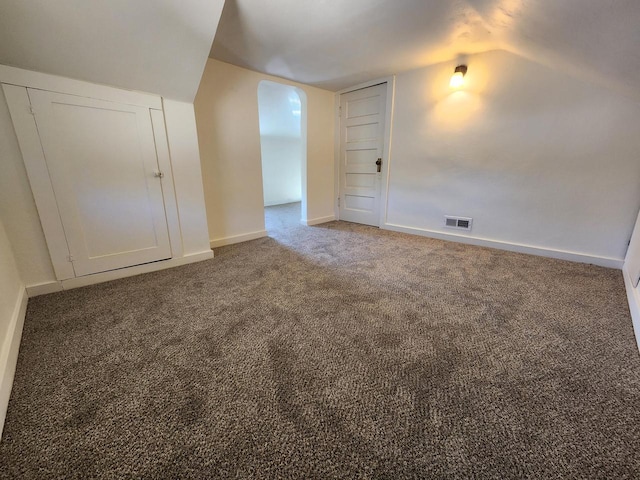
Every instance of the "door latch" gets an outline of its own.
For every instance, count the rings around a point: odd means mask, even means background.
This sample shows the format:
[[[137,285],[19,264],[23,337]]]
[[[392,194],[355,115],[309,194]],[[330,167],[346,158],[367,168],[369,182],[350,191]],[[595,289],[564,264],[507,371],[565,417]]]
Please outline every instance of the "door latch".
[[[382,158],[378,158],[376,162],[377,170],[378,174],[379,173],[381,172]]]

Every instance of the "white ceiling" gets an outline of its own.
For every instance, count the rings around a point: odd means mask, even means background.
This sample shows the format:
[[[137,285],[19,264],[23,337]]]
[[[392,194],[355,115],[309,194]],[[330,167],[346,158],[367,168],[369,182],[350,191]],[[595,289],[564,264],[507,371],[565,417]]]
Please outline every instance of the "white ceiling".
[[[193,101],[207,55],[230,63],[334,91],[380,77],[444,61],[457,62],[467,55],[495,49],[503,49],[579,76],[640,100],[640,0],[231,0],[227,0],[220,20],[223,0],[0,0],[0,63],[124,88],[155,93],[174,99]]]
[[[197,90],[225,0],[0,0],[0,63],[37,71],[135,90],[154,93],[177,100],[193,101]]]
[[[227,0],[211,51],[211,57],[254,70],[314,85],[334,91],[376,78],[444,61],[454,61],[470,54],[496,49],[504,49],[536,61],[577,74],[631,96],[640,97],[640,0],[293,0]]]

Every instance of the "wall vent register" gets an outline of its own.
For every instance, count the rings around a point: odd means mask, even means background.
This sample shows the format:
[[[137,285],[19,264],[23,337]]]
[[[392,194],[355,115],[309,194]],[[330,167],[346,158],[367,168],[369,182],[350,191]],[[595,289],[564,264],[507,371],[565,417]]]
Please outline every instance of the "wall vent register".
[[[472,218],[465,217],[445,216],[445,227],[466,230],[471,230],[472,226]]]

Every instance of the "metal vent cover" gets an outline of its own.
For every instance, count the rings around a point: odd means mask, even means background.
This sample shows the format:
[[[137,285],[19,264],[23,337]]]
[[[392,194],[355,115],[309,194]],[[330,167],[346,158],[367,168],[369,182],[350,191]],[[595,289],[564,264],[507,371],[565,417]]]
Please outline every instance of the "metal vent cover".
[[[448,228],[454,228],[459,229],[466,230],[470,231],[472,227],[472,218],[466,217],[462,217],[445,215],[445,222],[444,226]]]

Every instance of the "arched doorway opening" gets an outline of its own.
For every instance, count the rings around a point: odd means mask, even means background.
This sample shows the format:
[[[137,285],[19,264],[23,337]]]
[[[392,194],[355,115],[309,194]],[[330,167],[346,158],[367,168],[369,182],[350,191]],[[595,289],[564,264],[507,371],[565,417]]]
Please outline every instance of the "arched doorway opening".
[[[283,222],[294,220],[297,222],[306,217],[306,174],[307,130],[306,94],[300,89],[292,86],[264,80],[258,85],[258,101],[262,166],[263,196],[267,231]]]

